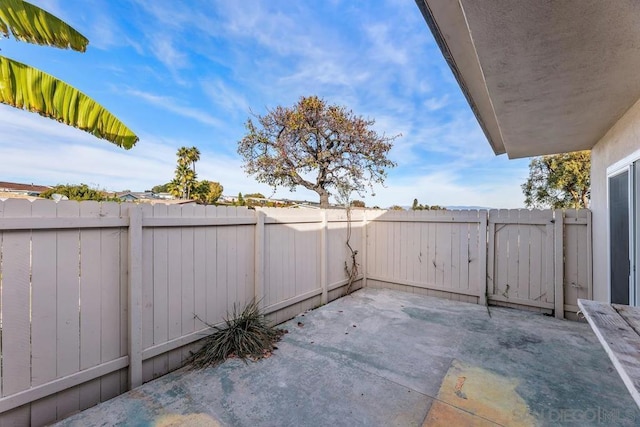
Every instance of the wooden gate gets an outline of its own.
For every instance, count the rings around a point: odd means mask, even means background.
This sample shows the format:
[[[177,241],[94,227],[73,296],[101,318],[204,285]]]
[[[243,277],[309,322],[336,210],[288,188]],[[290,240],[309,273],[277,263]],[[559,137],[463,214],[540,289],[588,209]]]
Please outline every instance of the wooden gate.
[[[557,224],[552,210],[491,210],[489,214],[488,227],[487,286],[487,297],[491,303],[502,305],[514,304],[542,309],[549,312],[555,309],[556,297],[556,254],[562,259],[562,214],[555,216],[560,219]],[[562,274],[560,268],[560,279],[559,288],[562,292]],[[560,245],[558,249],[556,236],[560,238]]]

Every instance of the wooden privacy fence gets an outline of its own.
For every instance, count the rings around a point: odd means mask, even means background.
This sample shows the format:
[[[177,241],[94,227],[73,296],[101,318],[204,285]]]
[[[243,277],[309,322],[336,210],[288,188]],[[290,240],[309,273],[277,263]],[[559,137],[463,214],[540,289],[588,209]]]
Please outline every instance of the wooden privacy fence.
[[[370,220],[367,226],[368,240],[365,286],[388,287],[481,304],[490,303],[552,313],[557,317],[576,317],[578,298],[592,299],[591,238],[591,212],[587,210],[514,210],[462,211],[388,211]]]
[[[62,202],[10,199],[0,203],[0,425],[44,425],[105,400],[181,366],[196,342],[210,330],[204,322],[217,325],[234,306],[256,298],[277,323],[342,295],[346,283],[345,261],[350,259],[345,245],[347,217],[344,211],[264,209],[257,211],[231,207],[144,205],[86,202]],[[355,212],[350,245],[363,253],[362,212]],[[362,286],[361,275],[356,278],[355,288]]]
[[[105,400],[180,366],[199,340],[237,304],[243,304],[255,298],[277,323],[344,294],[351,254],[346,245],[348,216],[341,210],[268,209],[250,210],[232,207],[147,205],[11,199],[0,203],[0,425],[44,425]],[[476,303],[506,305],[551,312],[559,317],[577,311],[577,298],[591,298],[591,238],[590,211],[409,211],[356,210],[352,213],[350,245],[356,250],[359,272],[354,286],[389,287]]]

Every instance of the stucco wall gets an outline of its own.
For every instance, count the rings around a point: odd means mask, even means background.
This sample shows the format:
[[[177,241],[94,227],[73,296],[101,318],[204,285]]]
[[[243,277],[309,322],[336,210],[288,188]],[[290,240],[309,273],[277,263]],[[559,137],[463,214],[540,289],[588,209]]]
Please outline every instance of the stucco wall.
[[[591,202],[593,233],[593,280],[594,300],[607,301],[609,297],[608,284],[608,274],[607,219],[607,167],[619,161],[640,149],[640,102],[638,100],[592,149],[591,158],[592,162],[591,177]]]

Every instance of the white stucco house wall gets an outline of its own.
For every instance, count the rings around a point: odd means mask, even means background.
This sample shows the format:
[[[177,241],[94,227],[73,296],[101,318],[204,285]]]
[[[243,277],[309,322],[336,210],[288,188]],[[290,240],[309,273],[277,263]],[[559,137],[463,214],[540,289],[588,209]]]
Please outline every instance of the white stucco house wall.
[[[517,158],[590,149],[592,158],[592,181],[591,204],[593,227],[593,287],[595,300],[640,306],[640,3],[636,0],[415,0],[495,153]]]

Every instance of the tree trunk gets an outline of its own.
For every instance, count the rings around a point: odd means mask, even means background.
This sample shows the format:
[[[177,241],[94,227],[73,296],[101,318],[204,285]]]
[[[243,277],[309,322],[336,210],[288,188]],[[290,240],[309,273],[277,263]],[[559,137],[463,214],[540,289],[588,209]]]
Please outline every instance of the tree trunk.
[[[325,209],[329,208],[329,193],[326,191],[321,189],[317,191],[320,196],[320,208]]]
[[[589,208],[589,200],[586,192],[583,192],[581,196],[582,202],[582,204],[584,208]]]

